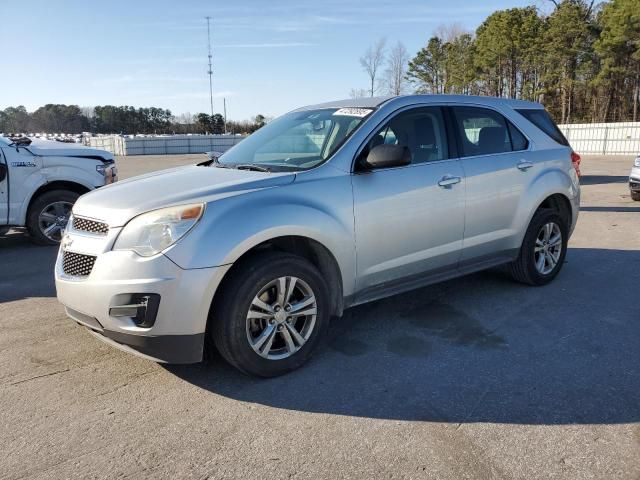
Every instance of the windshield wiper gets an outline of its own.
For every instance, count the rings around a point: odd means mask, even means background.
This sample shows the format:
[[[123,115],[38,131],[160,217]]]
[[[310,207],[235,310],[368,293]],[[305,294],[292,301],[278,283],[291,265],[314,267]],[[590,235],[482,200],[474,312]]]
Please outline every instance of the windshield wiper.
[[[235,166],[236,169],[241,170],[247,170],[265,172],[269,173],[272,171],[271,170],[265,167],[259,165],[253,164],[240,164]]]

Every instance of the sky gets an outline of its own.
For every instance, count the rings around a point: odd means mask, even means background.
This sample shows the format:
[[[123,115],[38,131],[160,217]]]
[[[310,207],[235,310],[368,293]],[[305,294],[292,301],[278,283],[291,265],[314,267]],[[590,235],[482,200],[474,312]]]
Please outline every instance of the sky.
[[[539,3],[543,0],[489,0],[484,1],[442,0],[298,0],[173,1],[161,0],[101,1],[50,0],[30,1],[28,8],[10,0],[0,0],[0,43],[3,47],[4,67],[0,73],[0,108],[23,105],[30,111],[48,103],[76,104],[81,106],[112,105],[154,106],[170,109],[173,114],[209,112],[206,16],[210,16],[213,69],[214,111],[221,112],[225,97],[228,118],[236,120],[250,119],[257,114],[277,116],[299,106],[349,97],[351,89],[367,88],[368,80],[358,60],[371,44],[384,37],[390,47],[401,40],[412,58],[439,26],[456,23],[472,32],[492,11]]]

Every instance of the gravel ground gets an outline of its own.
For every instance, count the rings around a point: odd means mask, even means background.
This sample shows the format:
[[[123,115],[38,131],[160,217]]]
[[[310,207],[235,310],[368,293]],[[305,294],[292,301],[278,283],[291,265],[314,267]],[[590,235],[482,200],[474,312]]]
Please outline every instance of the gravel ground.
[[[348,310],[341,320],[334,322],[326,345],[304,369],[274,380],[255,380],[241,375],[218,358],[207,365],[167,367],[134,357],[101,343],[67,318],[55,298],[52,270],[56,249],[31,246],[24,232],[11,231],[0,239],[0,478],[367,478],[397,478],[640,479],[640,312],[638,286],[640,267],[640,203],[630,201],[626,182],[631,163],[630,157],[585,157],[583,163],[583,207],[562,274],[550,285],[536,289],[514,284],[495,271],[476,274]],[[199,156],[118,158],[121,178],[148,171],[202,160]]]

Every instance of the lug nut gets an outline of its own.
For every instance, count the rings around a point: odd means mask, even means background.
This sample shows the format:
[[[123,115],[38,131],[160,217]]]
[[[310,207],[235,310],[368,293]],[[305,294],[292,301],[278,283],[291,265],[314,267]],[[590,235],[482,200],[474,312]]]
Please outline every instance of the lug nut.
[[[276,311],[274,312],[279,312],[281,309],[282,308],[278,305],[276,305],[274,309]]]
[[[291,305],[286,305],[285,310],[286,311],[288,312],[291,311]]]
[[[279,325],[278,328],[278,330],[281,330],[279,331],[283,330],[284,326],[283,328],[283,325]]]
[[[272,317],[269,321],[269,322],[271,325],[275,324],[275,319],[273,318]]]

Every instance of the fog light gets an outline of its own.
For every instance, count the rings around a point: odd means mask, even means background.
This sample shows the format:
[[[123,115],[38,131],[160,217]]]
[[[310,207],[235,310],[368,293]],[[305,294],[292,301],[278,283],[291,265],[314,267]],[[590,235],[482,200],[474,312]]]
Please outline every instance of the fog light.
[[[143,328],[149,328],[155,323],[160,301],[160,295],[148,293],[137,293],[131,295],[130,299],[128,304],[111,307],[108,314],[113,317],[130,317],[137,326]]]

